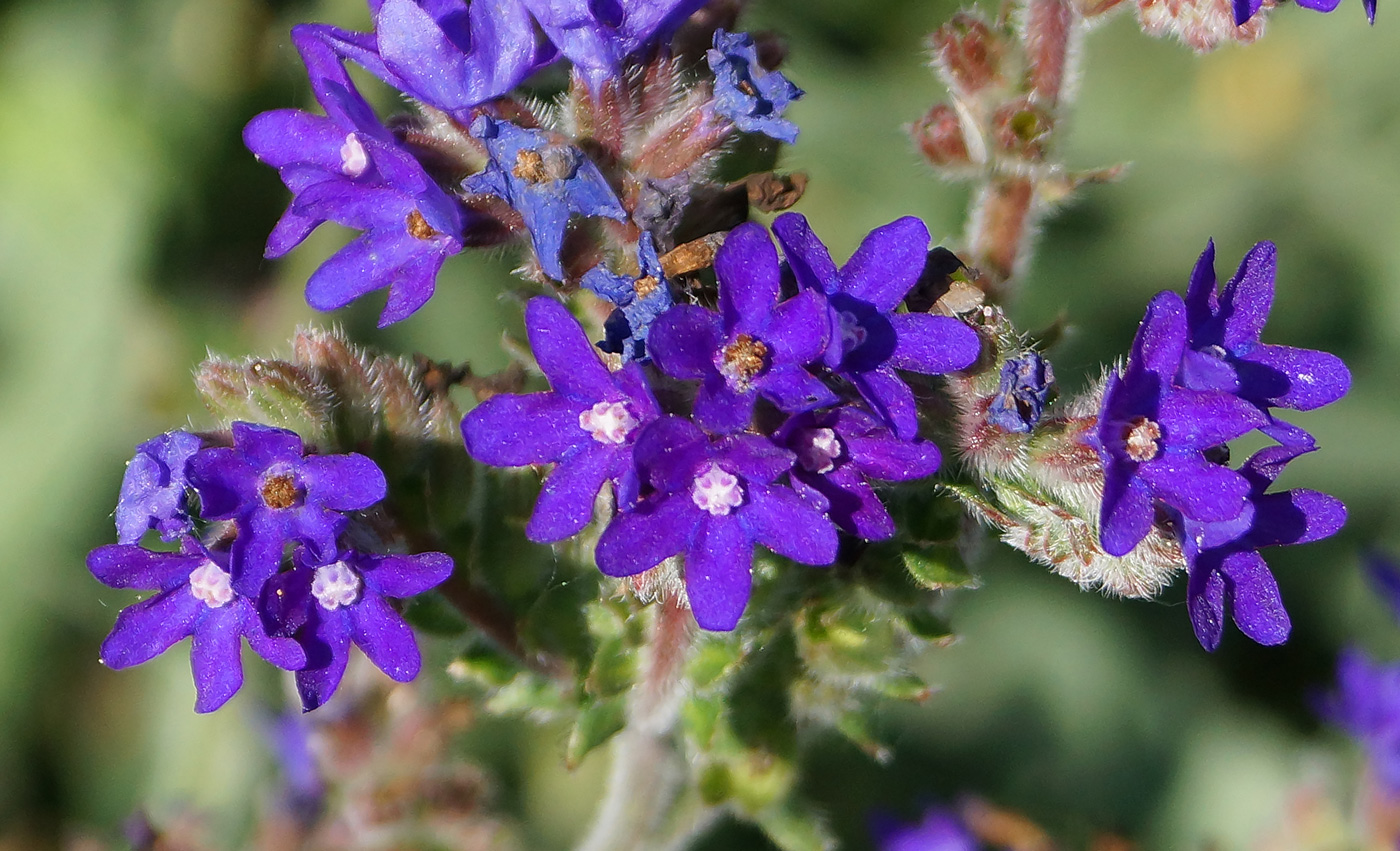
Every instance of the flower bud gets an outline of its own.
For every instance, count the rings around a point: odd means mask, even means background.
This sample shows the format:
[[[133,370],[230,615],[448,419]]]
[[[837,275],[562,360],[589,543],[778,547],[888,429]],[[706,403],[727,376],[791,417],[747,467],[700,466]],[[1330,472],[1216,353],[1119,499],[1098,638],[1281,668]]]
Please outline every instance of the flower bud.
[[[212,358],[199,365],[195,373],[195,383],[208,409],[227,426],[235,421],[253,422],[294,430],[313,442],[321,443],[329,436],[332,417],[332,397],[329,389],[309,372],[284,361],[252,359],[239,363]]]
[[[969,98],[1002,81],[1002,64],[1007,50],[1002,35],[994,31],[981,19],[972,13],[964,12],[958,14],[928,37],[928,44],[934,65],[952,92],[959,97]]]
[[[944,168],[972,165],[972,161],[963,133],[960,117],[952,107],[946,104],[937,104],[923,117],[909,127],[908,131],[924,157],[935,167]]]
[[[1019,159],[1036,162],[1043,160],[1045,153],[1045,142],[1053,129],[1053,118],[1047,111],[1025,99],[1018,99],[1002,106],[992,115],[991,134],[995,147],[1002,153]]]

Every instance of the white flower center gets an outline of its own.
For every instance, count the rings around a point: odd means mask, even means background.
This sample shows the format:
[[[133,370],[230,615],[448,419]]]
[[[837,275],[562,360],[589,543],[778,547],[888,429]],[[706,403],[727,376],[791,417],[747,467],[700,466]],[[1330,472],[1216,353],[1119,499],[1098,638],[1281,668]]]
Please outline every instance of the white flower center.
[[[692,488],[692,499],[697,507],[716,516],[728,515],[733,509],[739,507],[743,501],[743,490],[737,477],[711,463],[694,481]]]
[[[323,608],[331,611],[354,604],[359,599],[363,581],[356,572],[342,561],[315,568],[311,589],[313,595]]]
[[[368,154],[363,145],[353,132],[346,136],[340,151],[342,173],[351,178],[356,178],[364,174],[369,164]]]
[[[841,455],[842,445],[834,430],[827,428],[816,428],[803,431],[799,437],[800,443],[796,448],[798,462],[807,471],[825,475],[835,469],[835,460]]]
[[[840,331],[842,342],[843,350],[849,352],[863,345],[869,333],[852,312],[842,310],[839,314]]]
[[[1133,460],[1141,463],[1153,460],[1160,452],[1160,441],[1162,432],[1158,424],[1143,417],[1140,417],[1128,424],[1124,432],[1125,453]]]
[[[230,575],[211,561],[205,561],[188,575],[191,594],[212,609],[220,608],[230,602],[234,596]]]
[[[599,402],[590,409],[579,413],[579,427],[588,432],[598,443],[616,445],[624,443],[637,427],[638,423],[622,402]]]

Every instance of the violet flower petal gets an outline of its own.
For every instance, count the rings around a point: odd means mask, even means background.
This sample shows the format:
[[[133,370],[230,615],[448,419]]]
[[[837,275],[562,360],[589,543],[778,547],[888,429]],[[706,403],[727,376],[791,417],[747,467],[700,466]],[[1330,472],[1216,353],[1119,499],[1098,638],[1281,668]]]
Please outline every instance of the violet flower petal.
[[[454,567],[453,560],[447,555],[436,551],[405,555],[360,555],[367,569],[364,573],[364,582],[384,596],[398,598],[409,598],[426,592],[446,581],[452,574]]]
[[[501,394],[487,399],[465,417],[461,427],[466,447],[470,455],[480,462],[494,466],[522,466],[556,460],[572,447],[590,439],[579,425],[580,405],[555,392],[519,395]]]
[[[613,395],[613,380],[606,366],[600,361],[583,329],[564,305],[549,298],[539,297],[530,300],[526,307],[525,319],[532,352],[554,391],[574,400],[602,401]]]
[[[219,613],[203,618],[194,632],[190,654],[190,663],[197,694],[196,713],[206,713],[216,710],[229,700],[242,685],[241,645],[242,619],[236,615],[220,617]],[[245,599],[244,604],[247,617],[254,617],[250,604]]]
[[[735,516],[707,516],[700,521],[693,543],[686,552],[684,580],[692,611],[699,627],[713,631],[729,631],[735,627],[745,608],[751,592],[752,544]]]
[[[644,501],[633,510],[616,516],[602,533],[596,549],[595,559],[600,570],[608,576],[620,577],[631,576],[649,569],[690,546],[704,514],[695,507],[688,492],[682,492],[669,497]]]
[[[304,459],[302,469],[305,484],[310,495],[324,507],[337,511],[347,511],[367,509],[387,496],[387,482],[380,468],[370,458],[354,453],[339,455],[310,456]]]
[[[375,594],[366,594],[346,611],[351,639],[380,670],[397,682],[407,682],[415,678],[421,667],[421,656],[412,630],[398,613],[381,597]]]
[[[593,520],[596,496],[610,475],[616,450],[594,443],[564,460],[545,478],[532,514],[525,528],[526,537],[532,541],[547,543],[563,540],[577,534]]]
[[[692,380],[701,378],[714,370],[713,359],[725,336],[719,316],[701,307],[692,305],[676,305],[658,317],[652,328],[648,344],[653,359],[663,372],[675,378]]]
[[[768,486],[749,480],[745,484],[748,501],[737,514],[739,523],[749,537],[778,554],[804,564],[819,566],[833,564],[837,555],[838,538],[834,526],[819,512],[814,510],[787,488]]]
[[[717,253],[714,262],[715,273],[721,283],[719,290],[719,305],[724,329],[752,333],[765,325],[780,296],[781,277],[777,250],[764,227],[757,223],[747,221],[732,230]]]
[[[918,280],[925,264],[930,238],[926,225],[916,217],[905,217],[870,231],[841,270],[841,291],[871,304],[881,312],[887,313],[893,310]]]
[[[926,314],[897,314],[889,318],[897,335],[896,349],[889,360],[890,365],[900,369],[931,375],[941,374],[968,367],[978,359],[981,349],[981,341],[977,333],[963,322],[951,317]]]
[[[99,657],[104,665],[115,670],[129,667],[149,661],[192,633],[199,615],[208,608],[191,594],[187,586],[178,586],[146,600],[136,603],[120,612],[111,631],[101,646]]]
[[[1249,490],[1246,480],[1232,470],[1210,463],[1196,454],[1173,454],[1169,453],[1140,465],[1138,473],[1141,479],[1151,485],[1156,495],[1193,519],[1207,522],[1231,520],[1239,515],[1243,508]]]
[[[1287,640],[1292,625],[1282,601],[1277,584],[1267,565],[1256,551],[1231,552],[1221,563],[1220,569],[1231,585],[1233,619],[1243,633],[1261,645],[1269,646],[1281,644]]]

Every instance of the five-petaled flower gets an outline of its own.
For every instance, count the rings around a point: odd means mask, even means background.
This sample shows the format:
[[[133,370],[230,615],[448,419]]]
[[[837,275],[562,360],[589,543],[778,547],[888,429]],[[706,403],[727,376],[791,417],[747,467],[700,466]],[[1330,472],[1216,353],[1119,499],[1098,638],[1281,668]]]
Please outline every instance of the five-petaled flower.
[[[763,134],[790,144],[797,140],[798,126],[782,116],[788,105],[803,96],[804,92],[779,72],[766,70],[759,64],[756,46],[748,33],[728,33],[719,28],[714,35],[714,47],[706,52],[707,63],[715,76],[715,112],[732,122],[740,131]]]

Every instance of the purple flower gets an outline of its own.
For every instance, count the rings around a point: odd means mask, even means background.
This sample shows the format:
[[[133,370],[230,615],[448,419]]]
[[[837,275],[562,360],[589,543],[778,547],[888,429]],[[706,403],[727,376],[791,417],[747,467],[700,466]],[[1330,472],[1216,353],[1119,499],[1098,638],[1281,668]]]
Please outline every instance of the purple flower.
[[[343,512],[366,509],[383,499],[388,488],[383,474],[371,459],[358,454],[332,455],[305,455],[301,437],[292,431],[237,421],[232,426],[233,448],[207,448],[189,461],[189,479],[201,498],[201,513],[205,519],[236,520],[239,532],[232,547],[231,570],[235,589],[242,595],[255,598],[263,584],[281,565],[285,545],[296,540],[308,546],[321,558],[332,558],[337,551],[337,537],[348,522]]]
[[[1378,552],[1370,552],[1364,558],[1364,566],[1373,586],[1381,595],[1389,607],[1393,616],[1400,621],[1400,569],[1393,560]]]
[[[135,455],[126,467],[115,512],[115,519],[119,543],[136,544],[150,528],[155,528],[164,540],[171,541],[189,531],[191,527],[186,501],[187,488],[186,467],[188,461],[202,446],[201,438],[187,432],[176,430],[158,436],[139,445]]]
[[[526,395],[504,394],[491,397],[463,418],[462,430],[467,449],[476,460],[499,467],[558,462],[546,479],[525,534],[534,541],[547,542],[561,540],[580,532],[592,518],[596,494],[607,480],[616,483],[618,506],[629,507],[637,499],[639,482],[633,463],[634,445],[641,427],[659,416],[659,409],[639,365],[628,364],[613,374],[600,361],[579,324],[562,304],[543,297],[531,300],[526,309],[526,326],[535,357],[554,390]]]
[[[1346,518],[1346,507],[1335,497],[1308,489],[1292,489],[1275,493],[1266,493],[1288,462],[1309,449],[1281,446],[1264,449],[1252,456],[1239,470],[1250,486],[1244,510],[1233,520],[1209,523],[1182,518],[1180,538],[1189,568],[1188,609],[1195,634],[1204,648],[1213,652],[1221,642],[1227,610],[1242,632],[1262,645],[1282,644],[1289,636],[1290,622],[1269,567],[1257,551],[1262,547],[1306,543],[1329,537],[1340,529]]]
[[[902,439],[912,439],[918,432],[917,410],[912,390],[897,373],[897,369],[932,375],[969,367],[980,355],[980,340],[975,331],[955,318],[918,313],[895,313],[896,308],[917,283],[928,254],[929,234],[923,222],[908,216],[870,232],[847,263],[838,271],[828,252],[801,215],[790,213],[779,216],[772,224],[793,275],[803,290],[824,293],[829,301],[830,341],[823,360],[828,368],[852,382],[872,409]]]
[[[1160,500],[1194,521],[1215,522],[1239,518],[1251,487],[1242,475],[1208,461],[1203,451],[1267,424],[1267,417],[1253,405],[1226,392],[1184,389],[1172,386],[1187,344],[1187,310],[1179,295],[1165,290],[1152,299],[1133,343],[1126,371],[1110,374],[1099,417],[1096,447],[1104,464],[1104,492],[1100,520],[1100,538],[1106,553],[1117,556],[1127,555],[1148,532],[1156,516],[1155,500]]]
[[[719,314],[695,305],[677,305],[656,319],[650,337],[651,354],[659,367],[674,378],[702,380],[694,406],[694,420],[711,433],[738,432],[749,425],[757,395],[762,394],[785,412],[794,413],[835,404],[840,398],[804,367],[820,358],[829,334],[822,294],[808,291],[781,303],[781,270],[776,249],[761,224],[744,223],[732,231],[717,254],[714,265],[719,282]]]
[[[263,595],[262,616],[271,633],[294,636],[306,651],[306,665],[296,673],[297,688],[306,712],[321,706],[332,696],[344,675],[352,642],[379,668],[393,680],[404,683],[415,678],[421,666],[421,656],[411,629],[387,599],[412,597],[438,586],[452,574],[453,562],[446,554],[432,552],[413,555],[370,555],[347,549],[333,559],[318,559],[308,548],[299,548],[293,555],[294,568],[271,579]]]
[[[1366,751],[1372,768],[1379,779],[1392,794],[1400,794],[1400,664],[1375,664],[1361,651],[1353,648],[1343,652],[1338,661],[1337,690],[1321,703],[1320,713],[1326,719],[1339,726],[1360,742]]]
[[[269,636],[264,630],[253,599],[239,593],[232,585],[225,554],[207,550],[191,538],[184,538],[180,553],[159,553],[124,544],[102,546],[88,554],[87,565],[97,579],[110,587],[155,590],[156,594],[123,610],[101,648],[100,659],[108,668],[119,669],[140,664],[160,654],[184,637],[192,637],[191,664],[197,693],[196,712],[210,712],[222,706],[242,686],[241,636],[264,660],[291,671],[306,664],[305,652],[291,639]]]
[[[640,274],[635,277],[614,274],[601,264],[586,272],[581,281],[582,286],[617,306],[604,323],[605,339],[597,345],[602,351],[620,355],[624,363],[633,361],[646,362],[650,360],[645,346],[653,321],[675,304],[650,232],[643,232],[638,242],[638,259]]]
[[[1194,268],[1185,302],[1189,329],[1188,348],[1183,357],[1180,375],[1182,385],[1191,389],[1228,391],[1267,411],[1270,406],[1310,411],[1343,397],[1350,386],[1350,372],[1338,357],[1324,352],[1263,343],[1259,339],[1273,300],[1277,253],[1273,242],[1258,242],[1243,259],[1236,274],[1218,293],[1214,267],[1214,244],[1210,242]],[[1280,424],[1284,431],[1265,430],[1280,441],[1288,442],[1288,434],[1302,431]]]
[[[337,38],[354,36],[325,26],[301,25],[291,34],[309,73],[314,94],[327,114],[321,117],[299,110],[279,109],[256,116],[244,130],[244,143],[259,159],[276,168],[295,197],[269,237],[265,255],[272,259],[286,254],[323,222],[332,221],[364,232],[325,262],[307,281],[307,303],[319,310],[334,310],[371,291],[388,287],[389,295],[379,323],[381,327],[411,315],[433,294],[436,276],[446,257],[460,252],[472,214],[441,189],[414,158],[376,118],[351,81],[336,50]]]
[[[414,98],[449,113],[464,124],[471,121],[471,107],[506,94],[533,72],[555,58],[554,52],[539,46],[531,19],[521,0],[497,0],[468,3],[463,0],[369,0],[375,27],[373,50],[354,49],[342,44],[340,50],[389,84]]]
[[[774,441],[794,452],[795,462],[790,476],[793,489],[845,531],[871,541],[893,537],[895,525],[868,480],[907,481],[931,476],[938,468],[941,456],[936,445],[923,441],[904,441],[895,437],[872,415],[855,407],[847,406],[826,412],[798,414],[787,421],[774,435]]]
[[[485,144],[491,158],[484,170],[465,179],[461,185],[468,193],[496,195],[522,215],[541,268],[553,278],[563,281],[565,274],[559,257],[570,214],[626,219],[626,213],[597,166],[577,148],[555,141],[551,135],[541,130],[524,128],[480,114],[471,126],[471,134]]]
[[[887,816],[878,816],[872,819],[872,829],[879,851],[978,851],[978,844],[960,818],[953,812],[943,808],[935,807],[927,810],[919,823],[905,824]]]
[[[551,41],[578,69],[596,96],[609,77],[618,77],[625,60],[653,44],[667,40],[690,15],[704,5],[704,0],[523,0]]]
[[[790,103],[802,97],[804,92],[779,72],[762,69],[753,40],[747,33],[727,33],[721,28],[714,33],[714,47],[707,51],[706,59],[715,77],[715,111],[744,132],[759,133],[790,144],[796,141],[799,128],[781,115]]]
[[[740,434],[711,441],[695,424],[669,415],[650,424],[637,440],[635,461],[652,492],[634,508],[615,517],[601,536],[595,554],[600,571],[611,576],[629,576],[645,571],[674,555],[685,554],[684,583],[697,623],[704,629],[726,631],[735,627],[750,596],[752,547],[757,542],[783,556],[808,565],[829,565],[837,555],[837,532],[830,521],[787,488],[771,484],[792,466],[794,454],[757,435]]]
[[[1235,26],[1241,26],[1251,19],[1263,6],[1263,0],[1232,0]],[[1325,13],[1334,10],[1339,4],[1341,0],[1297,0],[1298,5],[1302,7]],[[1374,23],[1375,0],[1363,0],[1370,22]]]
[[[987,420],[1007,432],[1028,433],[1037,425],[1049,400],[1054,384],[1052,365],[1036,352],[1028,351],[1022,355],[1005,361],[1000,372],[998,391],[988,407]]]

